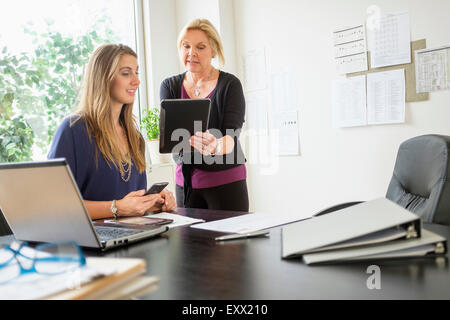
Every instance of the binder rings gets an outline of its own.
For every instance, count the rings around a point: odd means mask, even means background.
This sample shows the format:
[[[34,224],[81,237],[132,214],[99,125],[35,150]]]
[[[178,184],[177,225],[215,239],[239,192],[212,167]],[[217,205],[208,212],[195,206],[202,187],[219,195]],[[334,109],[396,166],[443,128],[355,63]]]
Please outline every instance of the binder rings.
[[[378,244],[401,239],[412,239],[421,237],[421,222],[420,218],[402,207],[385,198],[379,198],[374,200],[366,202],[321,216],[291,224],[282,228],[282,258],[289,258],[299,256],[310,253]]]

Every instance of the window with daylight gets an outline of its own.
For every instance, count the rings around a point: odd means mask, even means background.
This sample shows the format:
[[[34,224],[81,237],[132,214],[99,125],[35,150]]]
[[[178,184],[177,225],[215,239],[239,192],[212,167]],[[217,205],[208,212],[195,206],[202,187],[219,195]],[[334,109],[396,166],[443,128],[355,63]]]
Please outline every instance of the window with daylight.
[[[123,43],[137,51],[136,37],[135,0],[39,0],[15,0],[3,3],[0,12],[0,162],[12,162],[45,159],[54,133],[62,119],[74,111],[74,104],[79,88],[85,65],[95,48],[104,43]]]

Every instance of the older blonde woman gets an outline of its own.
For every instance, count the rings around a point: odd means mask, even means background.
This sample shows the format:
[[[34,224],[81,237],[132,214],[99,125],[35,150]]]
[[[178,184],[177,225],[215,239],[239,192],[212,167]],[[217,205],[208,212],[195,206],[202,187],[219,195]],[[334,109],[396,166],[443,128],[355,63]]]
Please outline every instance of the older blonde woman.
[[[66,158],[92,219],[111,217],[142,215],[148,211],[171,210],[176,208],[175,198],[170,192],[164,191],[160,194],[143,196],[147,185],[145,168],[144,141],[139,131],[132,112],[135,95],[139,86],[137,55],[131,48],[123,45],[110,44],[99,47],[91,57],[87,67],[78,101],[78,111],[73,115],[65,119],[59,127],[53,139],[48,158]]]
[[[160,90],[160,99],[186,99],[207,98],[211,99],[211,107],[208,131],[196,133],[190,140],[192,146],[203,155],[201,163],[195,163],[192,159],[185,159],[191,156],[181,154],[176,157],[177,166],[176,173],[176,193],[178,206],[224,210],[248,211],[249,206],[246,176],[245,158],[240,147],[238,137],[245,118],[245,102],[241,83],[238,78],[231,74],[214,68],[211,62],[216,56],[223,67],[225,61],[222,44],[219,34],[211,22],[205,19],[195,19],[186,25],[180,33],[178,40],[179,58],[187,71],[166,79],[162,82]]]

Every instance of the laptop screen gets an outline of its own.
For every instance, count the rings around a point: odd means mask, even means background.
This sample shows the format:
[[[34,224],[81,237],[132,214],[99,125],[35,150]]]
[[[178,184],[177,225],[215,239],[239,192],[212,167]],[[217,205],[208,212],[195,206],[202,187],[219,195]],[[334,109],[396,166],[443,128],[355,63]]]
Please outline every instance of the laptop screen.
[[[90,218],[70,169],[64,158],[39,162],[15,163],[0,164],[0,207],[3,212],[4,216],[15,236],[18,240],[38,242],[76,241],[80,246],[97,248],[101,247]]]

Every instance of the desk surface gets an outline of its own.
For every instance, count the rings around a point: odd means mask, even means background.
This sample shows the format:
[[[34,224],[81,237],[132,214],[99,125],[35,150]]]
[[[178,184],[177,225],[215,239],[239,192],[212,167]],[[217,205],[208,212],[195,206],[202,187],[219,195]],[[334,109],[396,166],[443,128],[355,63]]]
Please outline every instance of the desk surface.
[[[300,259],[286,260],[281,259],[281,227],[271,229],[269,238],[256,238],[217,242],[213,239],[220,233],[187,227],[174,228],[162,236],[110,251],[103,254],[91,251],[84,252],[89,256],[122,257],[134,257],[146,259],[147,265],[147,273],[160,278],[159,288],[145,299],[337,299],[450,299],[450,277],[447,257],[413,259],[391,260],[315,266],[307,266]],[[180,214],[209,221],[241,215],[237,212],[204,210],[200,209],[179,209]],[[381,268],[381,290],[368,290],[366,283],[371,274],[366,273],[367,267],[374,264]],[[437,225],[424,225],[425,228],[450,238],[450,227]]]
[[[185,227],[180,227],[171,230],[164,236],[105,253],[106,257],[138,257],[147,260],[147,272],[160,278],[159,289],[145,298],[150,299],[444,299],[450,299],[450,277],[448,265],[448,256],[437,258],[409,259],[340,264],[320,266],[307,266],[300,259],[288,260],[281,259],[281,227],[271,229],[269,238],[256,238],[217,242],[213,239],[220,233]],[[242,214],[237,212],[218,211],[195,209],[178,209],[181,214],[210,221]],[[374,264],[379,265],[381,272],[381,290],[369,290],[366,283],[371,274],[366,273],[367,267]],[[425,225],[425,228],[450,238],[450,227],[435,225]]]

